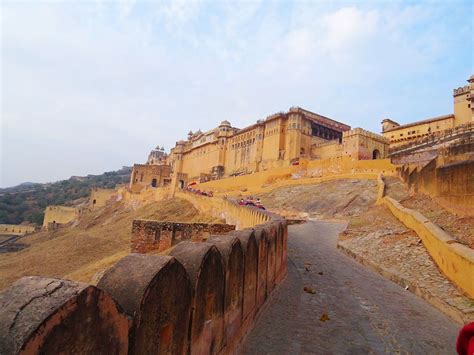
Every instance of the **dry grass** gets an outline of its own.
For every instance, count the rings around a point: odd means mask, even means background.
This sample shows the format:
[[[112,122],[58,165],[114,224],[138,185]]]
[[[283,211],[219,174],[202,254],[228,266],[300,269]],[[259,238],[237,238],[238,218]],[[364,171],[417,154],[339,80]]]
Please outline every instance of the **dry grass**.
[[[189,202],[177,199],[167,201],[151,203],[143,206],[126,206],[119,202],[83,216],[78,225],[51,232],[40,232],[22,238],[21,242],[29,247],[17,252],[0,254],[0,289],[4,289],[20,277],[30,275],[38,275],[50,277],[64,277],[79,281],[94,282],[97,274],[109,267],[129,253],[132,221],[136,219],[147,219],[167,221],[196,222],[222,222],[212,217],[200,214]]]

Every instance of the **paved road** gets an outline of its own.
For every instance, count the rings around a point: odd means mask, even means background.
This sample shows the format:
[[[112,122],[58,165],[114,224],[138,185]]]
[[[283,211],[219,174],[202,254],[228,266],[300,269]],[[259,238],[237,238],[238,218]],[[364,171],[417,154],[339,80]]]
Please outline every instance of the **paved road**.
[[[264,308],[254,328],[248,336],[242,350],[246,354],[364,354],[399,353],[422,354],[455,354],[455,341],[459,326],[454,322],[416,296],[362,266],[336,249],[337,236],[344,228],[345,224],[330,222],[310,222],[302,225],[291,226],[289,232],[289,254],[288,277],[278,289]],[[313,287],[315,295],[302,291],[305,286]],[[330,319],[323,322],[320,317],[326,313]],[[312,263],[306,271],[307,263]]]

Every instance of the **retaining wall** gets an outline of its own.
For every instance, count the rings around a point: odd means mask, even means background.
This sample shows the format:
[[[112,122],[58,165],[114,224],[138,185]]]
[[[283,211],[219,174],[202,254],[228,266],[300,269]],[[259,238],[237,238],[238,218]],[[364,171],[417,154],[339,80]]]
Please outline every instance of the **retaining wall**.
[[[231,194],[242,191],[262,191],[267,188],[271,189],[291,185],[312,184],[340,178],[345,179],[349,178],[374,179],[380,174],[395,176],[397,175],[397,167],[391,163],[389,159],[369,160],[354,160],[348,157],[338,157],[329,159],[311,160],[300,159],[299,165],[295,166],[275,168],[250,174],[206,182],[197,185],[199,189]]]
[[[129,254],[104,273],[96,286],[71,281],[39,277],[26,277],[19,280],[9,288],[0,293],[0,354],[26,353],[141,354],[147,353],[204,354],[235,353],[240,341],[252,326],[258,311],[287,273],[287,222],[279,216],[249,207],[235,205],[231,202],[215,198],[205,201],[196,196],[191,198],[195,203],[223,214],[230,220],[237,220],[241,230],[209,237],[207,242],[184,241],[176,245],[170,255]]]
[[[468,216],[474,216],[474,143],[462,143],[462,142],[441,151],[437,157],[422,165],[407,164],[402,167],[399,175],[412,191],[423,193],[435,198],[437,202],[447,209],[459,215]]]
[[[382,178],[379,178],[379,198],[378,203],[385,204],[396,218],[400,220],[405,226],[415,231],[422,241],[425,247],[442,272],[453,282],[464,291],[472,298],[474,298],[474,250],[464,245],[459,243],[449,234],[426,218],[420,212],[403,207],[399,202],[387,196],[383,196],[384,183]]]

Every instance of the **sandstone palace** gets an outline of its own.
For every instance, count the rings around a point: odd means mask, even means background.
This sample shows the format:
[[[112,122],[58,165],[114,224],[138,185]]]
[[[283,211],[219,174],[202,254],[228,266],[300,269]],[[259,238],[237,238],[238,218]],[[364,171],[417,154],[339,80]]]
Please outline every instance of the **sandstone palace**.
[[[151,152],[145,164],[134,164],[129,187],[135,192],[147,187],[157,187],[171,185],[181,187],[194,183],[199,183],[301,164],[306,161],[339,159],[343,158],[355,161],[381,159],[389,158],[398,163],[406,163],[400,159],[400,154],[408,150],[419,149],[438,141],[450,140],[471,131],[474,120],[474,75],[467,80],[468,85],[453,90],[453,113],[402,125],[390,119],[383,119],[382,124],[382,136],[359,128],[352,129],[346,124],[299,107],[292,107],[286,112],[280,112],[259,120],[253,125],[243,128],[233,127],[229,121],[224,120],[215,128],[205,132],[189,132],[186,140],[179,140],[167,155],[163,147],[158,147]]]
[[[382,136],[358,128],[352,130],[348,125],[298,107],[292,107],[286,112],[276,113],[247,127],[240,129],[232,126],[230,122],[224,120],[215,128],[206,132],[189,132],[187,139],[178,141],[168,156],[163,149],[158,147],[150,153],[147,164],[134,164],[130,187],[137,189],[146,186],[164,186],[172,182],[171,175],[174,171],[178,184],[182,185],[193,181],[201,182],[293,165],[299,164],[300,159],[322,159],[348,156],[358,160],[385,158],[388,152],[388,140]]]

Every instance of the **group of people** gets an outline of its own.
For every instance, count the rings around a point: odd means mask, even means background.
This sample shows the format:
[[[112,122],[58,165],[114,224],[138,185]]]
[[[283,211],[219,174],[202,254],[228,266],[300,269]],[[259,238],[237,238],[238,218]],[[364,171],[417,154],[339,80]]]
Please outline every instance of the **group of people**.
[[[213,197],[213,192],[211,191],[207,191],[196,189],[193,188],[188,186],[186,189],[187,191],[201,195],[211,197]]]
[[[251,195],[250,197],[245,198],[241,198],[239,202],[239,205],[250,206],[257,207],[257,208],[265,210],[265,208],[261,202],[259,198],[254,199]]]

